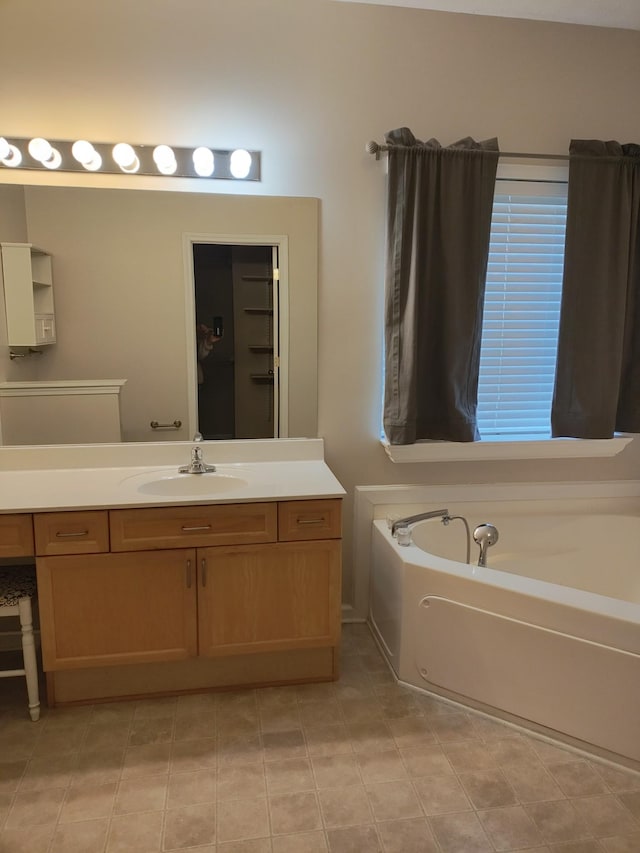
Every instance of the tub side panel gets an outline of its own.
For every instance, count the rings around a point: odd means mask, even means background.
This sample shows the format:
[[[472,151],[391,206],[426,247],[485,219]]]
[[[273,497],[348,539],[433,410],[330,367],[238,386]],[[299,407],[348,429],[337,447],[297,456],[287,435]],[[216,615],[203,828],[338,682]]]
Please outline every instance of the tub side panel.
[[[640,656],[608,647],[441,597],[429,595],[413,603],[416,634],[412,639],[412,671],[405,680],[428,689],[435,686],[475,700],[635,760],[640,759]]]
[[[403,605],[404,564],[388,541],[374,527],[371,554],[370,597],[369,621],[379,642],[382,646],[389,663],[398,675],[398,671],[402,633]]]

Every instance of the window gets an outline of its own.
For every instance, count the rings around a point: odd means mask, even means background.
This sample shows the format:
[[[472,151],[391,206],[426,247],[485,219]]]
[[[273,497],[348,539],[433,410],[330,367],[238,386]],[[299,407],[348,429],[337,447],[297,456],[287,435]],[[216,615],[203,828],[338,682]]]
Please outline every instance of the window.
[[[550,439],[550,411],[554,380],[564,253],[568,167],[500,165],[494,199],[480,366],[478,412],[481,442],[450,442],[426,441],[404,446],[391,446],[381,432],[383,447],[392,462],[409,463],[440,461],[485,461],[489,460],[591,458],[615,456],[632,440],[629,436],[606,440]]]
[[[478,393],[478,426],[482,440],[542,439],[550,437],[550,414],[555,372],[563,269],[567,184],[563,182],[498,180],[494,200],[485,298]]]

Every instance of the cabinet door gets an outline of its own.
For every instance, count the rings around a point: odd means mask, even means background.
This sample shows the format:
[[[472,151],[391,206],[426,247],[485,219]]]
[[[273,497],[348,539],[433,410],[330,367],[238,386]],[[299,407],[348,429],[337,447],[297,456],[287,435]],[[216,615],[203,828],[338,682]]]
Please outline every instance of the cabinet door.
[[[147,553],[75,555],[37,558],[37,567],[44,670],[69,669],[98,666],[182,660],[197,655],[197,627],[195,549]]]
[[[34,542],[32,516],[28,514],[11,514],[9,515],[0,515],[0,557],[17,557],[30,556],[34,554]]]
[[[211,656],[297,649],[338,645],[341,617],[341,543],[338,539],[309,542],[280,543],[267,546],[236,546],[199,549],[198,556],[199,646],[201,655]]]

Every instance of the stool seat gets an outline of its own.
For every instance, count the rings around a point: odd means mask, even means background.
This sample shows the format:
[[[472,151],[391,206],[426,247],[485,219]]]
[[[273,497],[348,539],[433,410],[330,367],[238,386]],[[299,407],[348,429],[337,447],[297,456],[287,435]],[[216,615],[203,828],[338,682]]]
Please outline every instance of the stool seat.
[[[26,676],[29,710],[32,720],[37,721],[40,715],[40,708],[37,664],[33,631],[31,601],[37,590],[35,571],[32,566],[0,566],[0,617],[18,617],[20,622],[24,668],[12,670],[0,670],[0,677],[10,677],[22,675]]]
[[[35,573],[28,567],[18,567],[10,566],[8,567],[0,567],[0,607],[17,605],[20,599],[26,597],[34,597],[37,589]]]

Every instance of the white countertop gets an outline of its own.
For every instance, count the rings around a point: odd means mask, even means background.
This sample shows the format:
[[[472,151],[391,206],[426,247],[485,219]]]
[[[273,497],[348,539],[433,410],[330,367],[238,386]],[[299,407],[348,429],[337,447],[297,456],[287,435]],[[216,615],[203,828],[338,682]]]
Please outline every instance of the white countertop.
[[[185,474],[180,476],[181,485],[188,492],[191,481],[198,494],[155,495],[140,491],[140,487],[161,480],[178,478],[178,467],[189,462],[192,443],[94,446],[85,446],[57,448],[0,448],[0,513],[155,506],[253,502],[260,501],[343,497],[345,491],[324,461],[322,440],[314,439],[265,442],[200,442],[205,461],[216,465],[216,474]],[[128,464],[134,457],[145,464]],[[205,483],[212,483],[212,492],[208,492]],[[226,491],[223,481],[234,487]]]

